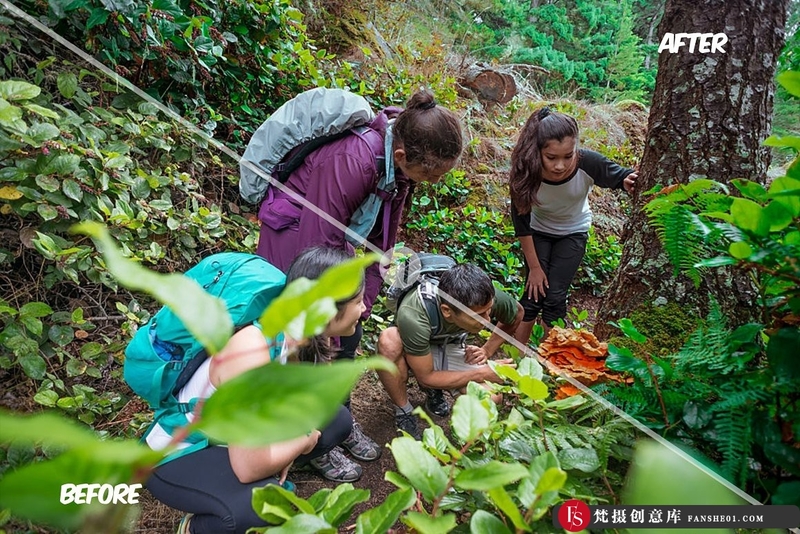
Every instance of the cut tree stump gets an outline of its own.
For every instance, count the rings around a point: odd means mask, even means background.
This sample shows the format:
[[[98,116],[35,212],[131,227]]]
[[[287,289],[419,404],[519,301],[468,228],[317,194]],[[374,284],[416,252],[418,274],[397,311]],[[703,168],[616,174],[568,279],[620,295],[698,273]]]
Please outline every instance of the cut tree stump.
[[[476,94],[479,100],[492,102],[502,104],[509,102],[517,93],[516,83],[514,78],[511,74],[482,63],[476,63],[467,68],[463,75],[457,80],[461,85],[470,89]]]

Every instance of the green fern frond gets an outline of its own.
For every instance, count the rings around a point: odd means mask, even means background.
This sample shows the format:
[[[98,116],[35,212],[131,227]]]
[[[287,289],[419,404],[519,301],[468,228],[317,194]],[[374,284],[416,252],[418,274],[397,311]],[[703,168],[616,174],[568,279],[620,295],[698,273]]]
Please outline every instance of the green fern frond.
[[[752,409],[732,409],[720,413],[715,420],[715,429],[716,433],[715,440],[722,455],[722,471],[724,476],[742,487],[747,478],[748,464],[753,442],[752,429]]]
[[[708,228],[698,216],[683,206],[676,205],[656,219],[652,223],[665,251],[676,271],[684,273],[698,286],[701,278],[701,272],[694,266],[706,256],[705,239],[709,232]]]
[[[766,389],[755,389],[746,381],[742,381],[743,383],[732,385],[728,388],[723,388],[719,390],[720,399],[710,407],[716,412],[721,412],[752,407],[769,399],[771,395]],[[734,386],[737,390],[732,390]]]
[[[726,375],[736,370],[740,370],[742,365],[741,361],[733,357],[729,339],[731,333],[727,325],[727,319],[716,301],[712,301],[711,308],[706,322],[706,326],[700,327],[691,334],[682,348],[675,356],[676,366],[682,373],[710,376],[712,372]]]

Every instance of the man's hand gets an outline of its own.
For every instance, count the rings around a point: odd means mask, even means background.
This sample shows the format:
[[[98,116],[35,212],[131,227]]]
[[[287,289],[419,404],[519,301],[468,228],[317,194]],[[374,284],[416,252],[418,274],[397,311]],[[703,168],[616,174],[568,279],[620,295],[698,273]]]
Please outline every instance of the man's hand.
[[[473,365],[481,365],[485,364],[489,357],[489,356],[483,348],[473,345],[467,345],[465,348],[465,355],[464,359],[466,364]]]

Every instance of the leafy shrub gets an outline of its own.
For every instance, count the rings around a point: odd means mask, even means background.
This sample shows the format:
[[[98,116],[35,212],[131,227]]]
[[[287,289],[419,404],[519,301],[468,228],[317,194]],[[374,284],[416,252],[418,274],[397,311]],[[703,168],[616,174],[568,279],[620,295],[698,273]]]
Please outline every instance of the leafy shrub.
[[[610,346],[611,355],[605,364],[612,369],[631,371],[637,380],[634,388],[610,388],[610,392],[627,410],[676,439],[688,440],[719,461],[721,472],[733,482],[775,504],[798,504],[796,489],[800,477],[800,410],[800,370],[796,350],[800,343],[800,329],[797,325],[800,307],[800,159],[794,159],[785,176],[774,179],[768,188],[745,179],[732,180],[740,196],[729,195],[724,185],[702,179],[662,192],[645,207],[675,268],[699,282],[705,270],[725,266],[748,271],[760,293],[761,323],[729,326],[718,307],[713,307],[705,325],[694,331],[679,352],[665,357],[649,353],[637,358],[627,349]],[[624,334],[640,344],[647,340],[627,319],[619,322]],[[772,146],[800,147],[800,137],[771,137],[765,142]],[[789,92],[800,97],[796,73],[787,73],[778,77]]]
[[[622,247],[617,236],[608,234],[604,239],[600,239],[592,226],[589,231],[585,254],[573,284],[577,286],[585,285],[594,289],[595,294],[602,293],[603,285],[611,279],[619,265],[622,254]]]
[[[83,43],[87,51],[154,96],[201,123],[204,129],[212,133],[222,119],[232,128],[223,134],[242,140],[239,126],[251,131],[265,119],[267,113],[304,88],[326,84],[324,70],[317,65],[329,57],[325,50],[316,50],[302,23],[303,15],[289,0],[231,0],[199,2],[188,0],[123,0],[112,2],[97,0],[78,0],[71,2],[49,1],[44,9],[41,2],[21,2],[27,12],[45,15],[47,23],[71,42]]]
[[[24,37],[8,18],[2,22],[12,31],[3,34],[0,44],[6,59],[0,89],[0,179],[0,212],[8,223],[0,242],[0,266],[11,275],[3,279],[4,300],[0,302],[0,369],[31,379],[35,385],[34,403],[66,411],[88,424],[113,417],[127,399],[127,390],[107,386],[108,377],[119,377],[118,355],[131,328],[149,316],[137,300],[118,289],[94,248],[83,238],[68,234],[68,228],[77,221],[100,221],[108,224],[130,257],[153,265],[171,257],[173,268],[181,269],[203,252],[221,247],[233,249],[255,245],[251,224],[236,214],[227,215],[205,195],[209,189],[202,173],[225,175],[222,161],[202,147],[204,143],[162,118],[152,105],[133,101],[130,108],[93,106],[119,96],[115,87],[101,82],[91,73],[53,55],[34,65],[22,51]],[[11,77],[39,80],[41,86],[18,80]]]

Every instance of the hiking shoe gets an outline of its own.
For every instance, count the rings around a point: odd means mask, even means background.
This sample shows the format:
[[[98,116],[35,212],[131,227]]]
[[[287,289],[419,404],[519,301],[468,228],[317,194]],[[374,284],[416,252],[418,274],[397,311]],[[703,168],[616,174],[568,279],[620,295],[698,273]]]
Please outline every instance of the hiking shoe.
[[[336,447],[327,453],[310,461],[310,465],[326,479],[339,483],[354,482],[360,479],[362,472],[361,466],[346,457],[340,448]]]
[[[439,417],[447,417],[450,413],[450,406],[445,398],[442,390],[436,389],[430,389],[426,391],[427,395],[427,399],[425,405],[427,411]]]
[[[422,433],[419,429],[416,416],[410,413],[395,416],[396,425],[398,429],[406,432],[418,441],[422,439]]]
[[[364,434],[359,424],[354,421],[351,433],[346,440],[340,444],[347,449],[354,458],[364,461],[374,461],[380,457],[382,450],[380,446],[370,438]]]

